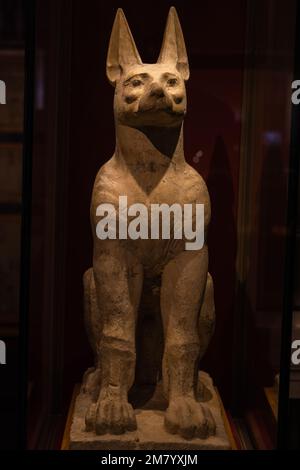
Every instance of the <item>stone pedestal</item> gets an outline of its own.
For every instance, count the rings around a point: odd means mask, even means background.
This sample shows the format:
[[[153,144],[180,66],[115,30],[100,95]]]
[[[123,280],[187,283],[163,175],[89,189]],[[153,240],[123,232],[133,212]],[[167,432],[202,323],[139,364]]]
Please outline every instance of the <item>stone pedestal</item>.
[[[221,404],[214,387],[212,380],[208,374],[204,372],[200,372],[199,377],[200,377],[199,388],[203,401],[209,406],[215,420],[217,428],[216,435],[205,439],[195,438],[197,439],[187,440],[177,435],[169,434],[164,427],[164,412],[166,408],[166,403],[163,397],[160,383],[157,387],[152,397],[146,402],[135,409],[138,429],[133,432],[129,432],[122,435],[113,435],[109,434],[98,436],[93,432],[86,432],[84,417],[90,403],[90,397],[80,392],[76,400],[73,415],[70,432],[69,449],[76,450],[227,450],[231,449],[229,438],[226,432],[224,422],[221,411]]]

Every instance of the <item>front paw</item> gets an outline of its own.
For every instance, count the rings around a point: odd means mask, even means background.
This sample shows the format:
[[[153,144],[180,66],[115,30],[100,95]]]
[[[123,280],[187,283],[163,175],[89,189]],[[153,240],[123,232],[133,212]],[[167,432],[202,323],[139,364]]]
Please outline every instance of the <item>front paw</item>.
[[[90,431],[94,430],[99,436],[107,433],[119,435],[124,433],[127,431],[133,431],[137,429],[136,420],[132,406],[127,401],[114,398],[107,398],[99,400],[97,403],[92,403],[86,415],[86,430]]]
[[[205,439],[212,435],[215,435],[216,429],[216,425],[213,417],[208,407],[198,402],[194,398],[186,397],[179,397],[171,401],[165,415],[165,426],[168,432],[181,435],[184,439],[191,439],[197,437]]]

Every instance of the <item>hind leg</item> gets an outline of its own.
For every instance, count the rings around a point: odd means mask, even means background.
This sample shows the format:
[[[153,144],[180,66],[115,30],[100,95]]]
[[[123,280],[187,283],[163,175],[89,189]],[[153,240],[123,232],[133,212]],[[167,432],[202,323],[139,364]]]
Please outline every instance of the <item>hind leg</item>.
[[[214,332],[215,322],[215,315],[214,292],[212,276],[207,272],[207,279],[201,308],[198,323],[198,330],[200,343],[199,360],[203,357],[206,351],[212,336]]]
[[[84,315],[85,325],[88,337],[94,356],[94,367],[89,368],[85,373],[83,379],[83,393],[89,393],[95,402],[99,393],[101,377],[101,373],[99,357],[99,346],[102,329],[102,321],[99,306],[98,308],[93,269],[92,267],[85,272],[83,277],[84,295]]]
[[[215,323],[215,313],[214,294],[213,281],[210,273],[207,273],[207,279],[198,321],[198,330],[200,346],[199,353],[199,361],[201,360],[205,353],[209,344],[214,331]],[[214,435],[216,431],[216,425],[212,414],[207,409],[207,419],[208,435]],[[207,392],[205,385],[198,379],[197,388],[197,400],[203,401],[204,396]],[[206,407],[203,403],[201,407]]]

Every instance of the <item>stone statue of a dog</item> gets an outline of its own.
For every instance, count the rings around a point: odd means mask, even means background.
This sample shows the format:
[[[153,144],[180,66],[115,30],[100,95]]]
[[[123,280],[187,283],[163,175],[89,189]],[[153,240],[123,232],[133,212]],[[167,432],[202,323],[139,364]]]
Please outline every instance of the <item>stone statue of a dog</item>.
[[[145,384],[153,382],[161,375],[168,405],[165,415],[165,427],[168,432],[180,434],[183,438],[206,437],[215,434],[215,422],[209,408],[197,399],[198,364],[209,343],[214,327],[214,303],[212,278],[208,272],[208,254],[206,235],[210,219],[210,199],[204,180],[185,160],[183,146],[183,120],[186,113],[186,99],[185,82],[189,77],[189,67],[183,35],[176,11],[172,6],[169,13],[161,51],[157,63],[143,65],[122,9],[118,9],[112,30],[107,59],[107,77],[115,88],[114,109],[116,132],[116,144],[114,156],[98,171],[94,185],[91,206],[91,221],[94,239],[93,266],[84,274],[85,306],[85,319],[90,342],[95,356],[95,366],[86,372],[84,382],[84,390],[93,396],[93,402],[86,414],[86,429],[101,434],[119,434],[137,429],[133,406],[128,401],[128,393],[135,380]],[[185,239],[159,237],[152,239],[120,237],[99,239],[96,234],[98,205],[109,204],[117,208],[120,195],[127,195],[128,205],[139,203],[148,206],[155,204],[204,205],[204,245],[198,250],[185,250]],[[159,324],[163,333],[159,335]]]

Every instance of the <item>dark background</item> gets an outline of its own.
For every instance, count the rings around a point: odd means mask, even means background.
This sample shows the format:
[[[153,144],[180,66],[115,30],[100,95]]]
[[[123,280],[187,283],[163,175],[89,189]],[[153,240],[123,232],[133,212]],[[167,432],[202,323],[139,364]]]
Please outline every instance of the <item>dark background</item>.
[[[155,62],[159,53],[169,7],[175,5],[182,25],[190,62],[191,77],[187,85],[188,112],[184,128],[186,160],[205,177],[210,192],[212,205],[212,221],[209,235],[210,271],[215,281],[215,290],[217,321],[216,331],[202,366],[212,374],[226,404],[230,404],[233,367],[236,228],[241,129],[242,89],[245,40],[245,1],[232,0],[230,7],[219,1],[217,7],[209,1],[188,5],[181,2],[161,2],[159,7],[138,2],[104,2],[90,1],[86,4],[76,0],[59,2],[37,2],[36,65],[35,87],[36,93],[33,159],[32,250],[31,283],[35,292],[31,298],[29,332],[29,376],[33,385],[29,409],[30,423],[36,423],[41,407],[45,407],[44,395],[51,395],[54,409],[60,410],[69,400],[74,384],[81,381],[83,372],[93,361],[84,328],[82,302],[82,274],[92,263],[92,239],[89,218],[89,207],[94,178],[100,166],[112,156],[115,143],[113,113],[113,88],[109,85],[105,73],[106,56],[111,29],[117,8],[123,7],[143,62]],[[52,378],[50,386],[47,374]],[[58,390],[64,390],[62,397]]]
[[[272,386],[280,365],[281,328],[284,289],[284,269],[290,126],[289,92],[294,60],[295,1],[290,3],[288,9],[284,2],[251,2],[233,0],[228,3],[203,1],[193,4],[163,1],[159,7],[137,2],[88,2],[63,0],[37,3],[36,58],[32,204],[32,244],[31,285],[35,287],[31,298],[29,324],[29,376],[31,394],[28,409],[30,446],[34,447],[45,431],[41,416],[60,414],[69,405],[72,389],[93,360],[84,329],[82,302],[82,274],[92,263],[92,241],[89,219],[89,207],[93,182],[99,167],[112,156],[115,143],[112,103],[113,91],[105,76],[105,64],[110,32],[117,7],[123,7],[142,59],[151,63],[158,57],[169,6],[175,4],[181,21],[190,61],[191,77],[187,85],[188,112],[185,124],[185,152],[187,161],[205,177],[211,197],[212,217],[209,235],[210,271],[214,279],[217,322],[215,333],[201,367],[212,375],[227,410],[246,421],[257,433],[260,448],[274,448],[276,437],[276,426],[264,394],[264,387]],[[49,421],[49,430],[55,425]]]
[[[5,341],[7,354],[6,359],[6,365],[0,365],[0,449],[16,448],[18,444],[18,409],[20,384],[19,365],[19,296],[21,225],[22,160],[24,89],[24,57],[25,37],[24,16],[22,0],[0,0],[0,80],[5,80],[7,104],[0,106],[0,211],[0,339]]]
[[[190,62],[191,76],[187,85],[188,111],[184,127],[186,160],[205,178],[211,196],[212,217],[209,235],[210,271],[214,279],[217,322],[215,333],[201,367],[212,375],[228,413],[257,425],[261,448],[274,447],[274,422],[270,432],[261,413],[269,414],[263,391],[263,386],[272,386],[275,375],[279,370],[284,268],[290,124],[289,91],[293,65],[294,1],[287,8],[285,2],[233,0],[229,2],[204,0],[193,4],[180,1],[162,1],[157,5],[135,1],[113,1],[106,3],[95,0],[38,0],[34,2],[10,2],[1,0],[0,30],[3,48],[24,48],[24,18],[30,14],[30,5],[35,17],[35,35],[27,52],[35,64],[31,84],[34,98],[27,105],[33,112],[32,150],[27,140],[25,158],[30,164],[30,177],[26,179],[23,194],[30,208],[30,230],[26,250],[30,256],[29,270],[23,270],[23,293],[28,292],[29,302],[19,306],[27,353],[22,349],[22,370],[27,371],[28,383],[23,395],[26,400],[28,448],[58,448],[74,384],[81,382],[83,371],[92,364],[92,356],[84,329],[82,301],[82,274],[92,263],[92,239],[89,218],[89,207],[94,178],[100,166],[112,156],[115,143],[113,115],[113,90],[105,77],[105,64],[110,33],[117,7],[123,8],[143,62],[155,62],[159,53],[169,6],[175,5],[181,22]],[[11,409],[16,405],[16,373],[18,326],[16,322],[12,343],[15,360],[10,362],[11,377],[7,379],[6,397],[12,396]],[[13,436],[15,414],[5,413],[12,432],[6,435],[7,446],[15,447]]]

